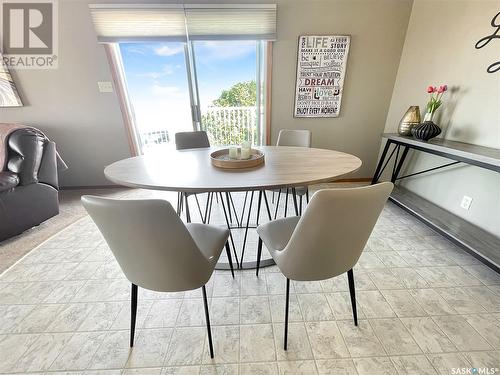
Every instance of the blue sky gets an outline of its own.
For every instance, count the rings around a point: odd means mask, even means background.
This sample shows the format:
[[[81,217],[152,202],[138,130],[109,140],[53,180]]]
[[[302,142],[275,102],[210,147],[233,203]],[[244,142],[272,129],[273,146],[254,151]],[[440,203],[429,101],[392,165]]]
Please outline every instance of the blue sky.
[[[184,54],[184,48],[182,43],[127,43],[120,46],[130,96],[139,128],[149,130],[169,128],[172,132],[191,129],[190,105]],[[243,41],[219,42],[206,41],[193,43],[196,62],[200,99],[202,110],[210,105],[213,100],[219,97],[222,90],[230,87],[237,82],[255,80],[256,64],[256,43]]]

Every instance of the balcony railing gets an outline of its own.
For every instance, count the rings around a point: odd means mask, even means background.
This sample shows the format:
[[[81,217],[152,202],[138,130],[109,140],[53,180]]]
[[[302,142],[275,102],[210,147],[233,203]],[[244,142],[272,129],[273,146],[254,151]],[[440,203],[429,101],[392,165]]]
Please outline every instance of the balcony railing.
[[[219,145],[240,144],[247,139],[253,144],[259,144],[259,132],[257,118],[256,107],[210,107],[202,113],[201,126],[208,134],[212,145]]]
[[[239,144],[248,139],[253,145],[260,145],[260,134],[257,119],[256,107],[209,107],[202,113],[201,124],[202,129],[208,133],[211,145],[235,145]],[[152,147],[169,143],[173,138],[173,134],[169,133],[168,129],[163,128],[140,133],[140,137],[143,151]]]
[[[156,145],[166,144],[170,142],[170,136],[168,130],[164,129],[157,130],[144,132],[140,134],[141,145],[143,150],[152,147]]]

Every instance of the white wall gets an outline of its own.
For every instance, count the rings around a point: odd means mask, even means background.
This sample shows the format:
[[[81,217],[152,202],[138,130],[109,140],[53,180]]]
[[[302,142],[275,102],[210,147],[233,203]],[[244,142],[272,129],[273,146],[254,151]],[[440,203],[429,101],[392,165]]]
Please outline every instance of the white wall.
[[[272,127],[273,143],[280,128],[307,128],[313,130],[313,146],[341,150],[355,154],[362,158],[364,164],[358,176],[371,176],[379,145],[379,135],[383,130],[411,7],[411,0],[267,0],[255,2],[278,3],[278,40],[274,45]],[[96,81],[110,81],[111,77],[103,48],[97,44],[87,5],[90,2],[147,2],[128,0],[59,0],[59,70],[14,71],[13,75],[26,106],[22,108],[0,108],[0,122],[20,122],[43,129],[58,144],[61,154],[71,168],[60,175],[62,186],[91,186],[107,184],[102,172],[105,166],[130,155],[122,123],[121,114],[115,94],[99,94]],[[299,34],[327,33],[352,34],[352,39],[340,118],[334,119],[293,119],[293,111],[297,39]],[[192,0],[184,2],[212,2],[205,0]],[[225,0],[230,3],[249,1]]]
[[[493,34],[494,29],[489,25],[492,19],[500,10],[499,1],[481,1],[415,0],[385,128],[386,132],[395,132],[400,119],[410,105],[419,105],[423,111],[428,98],[425,89],[430,84],[447,84],[453,89],[444,98],[444,103],[435,122],[443,126],[443,136],[449,139],[500,149],[500,73],[486,74],[486,67],[500,59],[500,41],[496,40],[480,50],[474,48],[475,43],[482,37]],[[419,195],[500,237],[500,174],[470,166],[460,166],[447,171],[441,170],[428,175],[417,176],[405,182],[404,186]],[[407,171],[416,171],[446,163],[447,159],[415,153]],[[469,211],[463,210],[459,205],[464,194],[474,199]]]

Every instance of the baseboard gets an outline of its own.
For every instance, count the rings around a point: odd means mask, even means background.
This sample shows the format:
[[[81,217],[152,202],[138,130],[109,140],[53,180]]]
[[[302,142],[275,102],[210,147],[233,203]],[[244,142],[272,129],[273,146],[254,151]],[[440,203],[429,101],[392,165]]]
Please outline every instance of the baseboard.
[[[331,183],[341,183],[358,182],[371,182],[372,178],[373,177],[369,177],[365,178],[349,178],[336,180]]]
[[[428,226],[451,241],[482,262],[500,274],[500,239],[492,234],[477,226],[428,201],[412,192],[400,186],[396,186],[390,196],[390,200],[416,217]]]

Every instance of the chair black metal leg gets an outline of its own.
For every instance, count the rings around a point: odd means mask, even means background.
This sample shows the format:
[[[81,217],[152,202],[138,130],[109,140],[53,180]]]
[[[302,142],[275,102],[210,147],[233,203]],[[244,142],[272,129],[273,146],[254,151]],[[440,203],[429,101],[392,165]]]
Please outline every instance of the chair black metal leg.
[[[131,291],[131,319],[130,340],[130,347],[133,347],[134,343],[135,329],[136,324],[137,308],[138,290],[138,286],[134,284],[132,284]]]
[[[276,220],[279,207],[280,198],[281,194],[281,188],[278,193],[278,197],[276,201],[275,212],[274,219]]]
[[[207,200],[206,202],[204,216],[202,216],[202,221],[203,223],[207,223],[208,217],[209,206],[212,193],[210,191],[207,195]]]
[[[300,195],[299,200],[299,215],[302,216],[303,201],[303,197],[304,196]]]
[[[211,330],[210,321],[209,315],[207,298],[205,285],[203,285],[202,288],[204,302],[204,306],[206,322],[209,343],[210,357],[214,359],[214,354],[213,347]]]
[[[234,277],[234,270],[233,266],[231,253],[229,243],[229,241],[226,241],[225,247],[226,251],[226,255],[227,255],[230,266],[231,271],[233,279]]]
[[[185,203],[186,217],[186,221],[189,223],[191,223],[191,219],[189,206],[188,199],[188,194],[186,193],[184,193]]]
[[[292,188],[292,192],[293,198],[294,208],[296,216],[299,216],[299,213],[297,201],[296,189],[294,188]]]
[[[272,216],[269,203],[268,200],[267,195],[265,191],[263,191],[263,194],[266,207],[269,219],[270,220],[272,220]]]
[[[215,193],[211,193],[211,197],[209,201],[208,215],[209,216],[205,218],[205,221],[208,225],[210,222],[212,209],[213,203],[214,194],[216,196],[217,194]]]
[[[306,202],[308,205],[309,201],[309,191],[307,186],[306,193]]]
[[[288,330],[289,306],[289,295],[290,283],[290,279],[287,278],[286,285],[286,293],[285,312],[284,335],[284,349],[286,352],[287,348]]]
[[[258,243],[257,256],[256,273],[257,278],[259,274],[260,263],[262,250],[262,240],[259,236]]]
[[[181,214],[181,206],[182,196],[180,192],[178,192],[177,199],[177,206],[176,211],[178,216],[182,215]]]
[[[355,326],[359,325],[358,324],[357,315],[356,303],[355,294],[355,286],[354,281],[353,270],[351,269],[347,272],[348,278],[348,280],[350,295],[352,307],[354,322]]]
[[[288,204],[289,192],[289,188],[286,189],[285,202],[285,207],[284,216],[286,219],[287,215]]]

